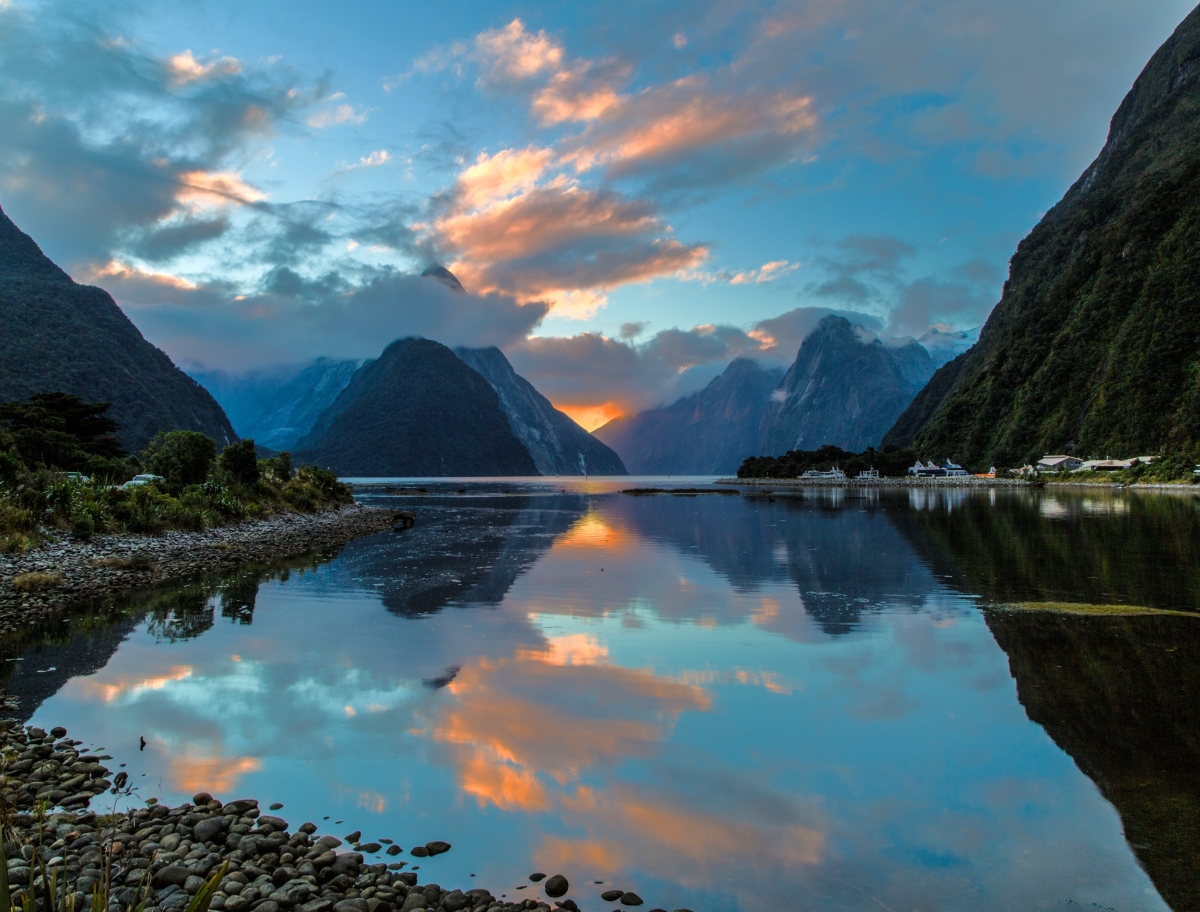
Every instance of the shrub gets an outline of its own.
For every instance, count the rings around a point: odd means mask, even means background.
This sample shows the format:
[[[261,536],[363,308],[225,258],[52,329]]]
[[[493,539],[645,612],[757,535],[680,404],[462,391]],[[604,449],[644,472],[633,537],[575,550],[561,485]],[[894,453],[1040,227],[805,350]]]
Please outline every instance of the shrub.
[[[256,455],[254,441],[250,439],[244,439],[228,446],[224,449],[219,458],[220,468],[232,479],[239,484],[250,486],[257,484],[260,478],[259,462]]]
[[[285,483],[293,478],[291,454],[285,450],[272,458],[259,461],[260,473],[279,483]]]
[[[163,476],[169,489],[177,492],[188,486],[202,483],[211,472],[216,455],[215,441],[201,433],[192,431],[170,431],[157,434],[142,455],[142,460],[149,472]]]

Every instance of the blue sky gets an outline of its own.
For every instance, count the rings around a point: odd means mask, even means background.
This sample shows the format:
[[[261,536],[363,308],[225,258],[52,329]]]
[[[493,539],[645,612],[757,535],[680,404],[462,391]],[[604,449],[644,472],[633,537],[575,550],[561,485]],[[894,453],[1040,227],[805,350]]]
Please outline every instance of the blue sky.
[[[451,344],[498,344],[540,389],[587,424],[690,391],[738,354],[791,361],[805,332],[832,309],[890,337],[979,326],[997,299],[1014,246],[1099,151],[1112,113],[1145,62],[1191,8],[1176,0],[974,3],[961,0],[635,3],[149,3],[109,6],[0,0],[0,205],[78,280],[105,286],[147,336],[183,366],[237,371],[316,357],[371,357],[395,336],[417,333]],[[417,274],[433,261],[451,266],[468,290],[459,295]]]

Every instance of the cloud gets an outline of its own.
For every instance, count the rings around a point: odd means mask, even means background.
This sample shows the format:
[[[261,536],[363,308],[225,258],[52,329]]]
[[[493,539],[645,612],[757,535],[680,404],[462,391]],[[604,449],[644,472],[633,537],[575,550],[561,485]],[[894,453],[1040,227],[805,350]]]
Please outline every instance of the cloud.
[[[190,49],[167,59],[167,63],[172,82],[178,85],[217,76],[227,76],[240,74],[242,67],[241,62],[232,57],[222,57],[205,64],[198,62]]]
[[[51,255],[68,265],[106,263],[127,243],[188,223],[216,226],[215,218],[198,219],[197,209],[241,207],[263,201],[266,195],[244,179],[240,169],[256,147],[325,91],[301,89],[286,70],[252,70],[231,57],[199,62],[189,51],[165,58],[145,51],[133,42],[115,39],[105,25],[80,15],[62,16],[10,6],[0,11],[0,188],[6,208],[24,229],[43,241]],[[196,244],[213,240],[213,230],[193,230]],[[188,232],[176,232],[172,242],[181,254]]]
[[[475,36],[473,57],[481,66],[481,80],[497,83],[523,81],[544,72],[556,70],[562,64],[563,52],[561,45],[540,30],[536,35],[528,33],[519,19],[515,19],[503,28],[486,31]]]
[[[333,270],[311,276],[282,265],[265,273],[256,291],[243,295],[229,282],[190,283],[168,274],[141,270],[119,263],[92,277],[110,291],[153,343],[170,351],[184,365],[241,372],[260,365],[293,363],[319,356],[342,358],[373,358],[393,339],[417,334],[453,346],[510,346],[530,333],[547,313],[545,304],[521,305],[508,295],[453,292],[437,281],[380,267],[345,273]]]
[[[323,129],[344,124],[363,124],[367,119],[367,113],[358,106],[339,100],[345,97],[342,93],[336,93],[326,100],[321,107],[310,115],[306,120],[307,125],[316,129]]]
[[[605,302],[604,292],[621,285],[645,281],[696,267],[708,254],[701,244],[685,244],[669,236],[670,229],[649,201],[628,198],[611,190],[587,188],[560,172],[551,149],[531,146],[521,150],[505,149],[491,155],[483,154],[461,172],[454,186],[437,202],[441,210],[425,225],[422,238],[469,287],[485,292],[498,291],[524,301],[549,300],[559,315],[588,317]]]

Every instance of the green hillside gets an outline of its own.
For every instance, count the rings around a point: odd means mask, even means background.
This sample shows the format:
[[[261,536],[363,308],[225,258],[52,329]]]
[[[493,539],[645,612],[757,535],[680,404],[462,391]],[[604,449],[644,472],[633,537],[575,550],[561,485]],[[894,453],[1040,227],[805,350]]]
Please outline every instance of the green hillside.
[[[883,441],[976,466],[1014,466],[1052,451],[1091,457],[1196,451],[1200,444],[1200,11],[1195,9],[1151,59],[1112,119],[1108,140],[1097,159],[1018,247],[1000,300],[973,349],[939,370]]]

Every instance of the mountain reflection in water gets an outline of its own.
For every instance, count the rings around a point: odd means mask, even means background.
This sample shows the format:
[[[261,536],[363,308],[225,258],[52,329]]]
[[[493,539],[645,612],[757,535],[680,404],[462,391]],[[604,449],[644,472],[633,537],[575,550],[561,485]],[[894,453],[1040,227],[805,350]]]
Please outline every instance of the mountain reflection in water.
[[[1128,602],[1195,609],[1195,568],[1172,563],[1195,549],[1195,504],[1189,499],[1088,499],[1018,495],[817,491],[798,496],[623,496],[599,485],[554,481],[541,484],[431,486],[428,497],[366,496],[417,512],[416,528],[352,542],[339,553],[139,597],[123,610],[82,615],[30,645],[4,671],[36,724],[57,724],[124,761],[143,794],[176,803],[198,789],[284,801],[287,820],[345,820],[331,832],[395,838],[402,846],[445,838],[455,851],[422,862],[422,879],[511,891],[532,870],[563,871],[583,909],[598,907],[591,880],[615,882],[666,908],[1052,908],[1070,902],[1134,908],[1195,908],[1196,789],[1196,637],[1193,618],[1087,619],[979,610],[978,603],[1021,598]],[[1142,589],[1130,553],[1157,566]]]

